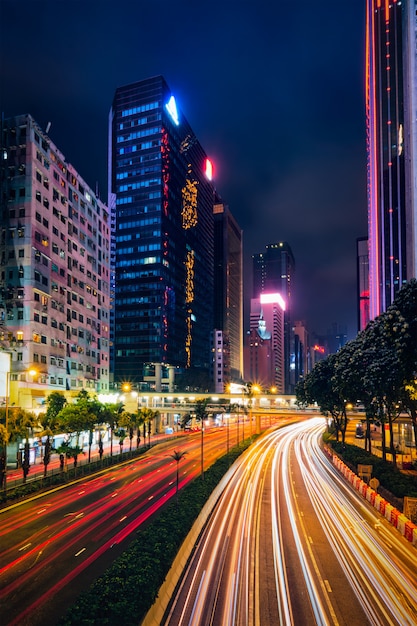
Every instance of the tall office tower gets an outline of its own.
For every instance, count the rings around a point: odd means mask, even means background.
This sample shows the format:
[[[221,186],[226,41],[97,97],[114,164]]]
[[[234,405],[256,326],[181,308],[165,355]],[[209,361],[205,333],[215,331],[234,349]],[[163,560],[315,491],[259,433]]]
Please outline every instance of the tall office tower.
[[[310,371],[310,365],[309,336],[305,321],[294,321],[294,330],[295,348],[294,352],[295,356],[295,362],[294,366],[297,380],[304,378]]]
[[[391,303],[405,282],[417,275],[417,256],[416,252],[417,232],[416,200],[417,182],[417,122],[415,113],[417,107],[416,46],[416,0],[367,0],[366,64],[368,178],[369,266],[370,319],[382,313]]]
[[[109,388],[110,231],[108,209],[29,114],[3,120],[1,132],[1,211],[2,219],[0,253],[0,348],[11,355],[10,384],[10,401],[26,409],[38,409],[52,391],[63,391],[69,398],[81,390],[107,392]]]
[[[214,219],[214,325],[216,329],[223,331],[222,341],[224,360],[224,367],[220,368],[219,363],[220,354],[216,346],[213,347],[217,362],[214,380],[216,384],[216,391],[221,391],[220,387],[230,382],[241,382],[243,371],[243,267],[242,232],[228,206],[219,201],[213,207]],[[219,372],[222,368],[222,380],[220,380]]]
[[[257,298],[251,299],[250,318],[250,331],[245,343],[245,379],[261,385],[266,388],[275,387],[278,393],[285,393],[284,386],[284,322],[285,302],[280,293],[263,293]]]
[[[357,286],[358,292],[357,296],[358,304],[358,331],[364,330],[369,321],[369,263],[368,238],[357,238]]]
[[[292,251],[288,243],[284,242],[267,245],[265,252],[253,255],[253,297],[257,298],[263,293],[270,293],[275,292],[280,293],[286,304],[284,320],[284,357],[285,393],[290,394],[294,392],[296,381],[293,365],[294,361],[294,341],[292,303],[292,295],[295,267],[295,263]]]
[[[116,89],[109,121],[109,203],[115,207],[115,324],[114,347],[115,381],[140,381],[146,364],[168,365],[183,368],[203,368],[209,372],[211,361],[211,334],[213,330],[214,240],[213,212],[214,196],[211,164],[187,121],[176,104],[175,99],[163,77],[158,76]]]

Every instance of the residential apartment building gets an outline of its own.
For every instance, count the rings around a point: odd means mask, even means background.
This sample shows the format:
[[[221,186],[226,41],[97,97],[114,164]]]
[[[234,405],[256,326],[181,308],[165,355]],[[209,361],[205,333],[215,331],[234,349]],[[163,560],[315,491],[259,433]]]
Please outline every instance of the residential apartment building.
[[[8,375],[10,404],[27,409],[40,409],[51,391],[62,391],[69,399],[83,389],[89,392],[107,392],[109,387],[110,233],[109,213],[105,205],[31,116],[22,115],[1,121],[0,193],[2,218],[0,244],[0,350],[11,356],[11,369]]]

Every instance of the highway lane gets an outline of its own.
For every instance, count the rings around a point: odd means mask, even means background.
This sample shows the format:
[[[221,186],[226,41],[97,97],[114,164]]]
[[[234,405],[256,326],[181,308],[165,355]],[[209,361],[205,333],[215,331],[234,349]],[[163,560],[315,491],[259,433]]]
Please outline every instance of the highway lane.
[[[182,580],[164,623],[171,626],[236,625],[338,625],[355,626],[416,625],[417,585],[416,551],[362,498],[337,473],[318,445],[324,425],[323,419],[313,419],[306,423],[286,427],[262,438],[233,466],[229,481],[211,516]]]
[[[180,488],[201,473],[201,432],[180,439],[161,444],[136,459],[108,469],[93,477],[83,478],[67,486],[50,491],[46,494],[0,511],[0,538],[2,549],[0,556],[0,592],[2,600],[1,625],[54,625],[65,608],[127,545],[141,524],[175,494],[176,462],[169,456],[175,448],[187,453],[180,463]],[[206,468],[226,450],[226,430],[211,428],[204,432],[204,463]],[[229,436],[237,436],[232,425]]]

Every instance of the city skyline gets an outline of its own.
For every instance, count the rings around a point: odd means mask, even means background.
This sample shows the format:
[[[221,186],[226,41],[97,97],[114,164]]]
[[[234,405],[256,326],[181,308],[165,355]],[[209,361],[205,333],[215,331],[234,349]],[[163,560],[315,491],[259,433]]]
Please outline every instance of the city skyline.
[[[272,242],[287,240],[294,253],[296,270],[294,317],[306,320],[311,330],[324,334],[333,322],[347,326],[349,338],[356,334],[357,313],[356,290],[356,238],[367,234],[364,81],[364,43],[365,3],[358,0],[341,7],[298,2],[296,12],[286,3],[213,2],[208,13],[203,7],[179,1],[175,6],[163,1],[141,8],[122,0],[115,9],[110,2],[68,3],[43,1],[14,3],[7,0],[1,4],[2,75],[0,109],[6,116],[28,112],[45,128],[50,123],[49,135],[94,189],[96,181],[102,200],[107,202],[107,118],[115,88],[159,74],[164,75],[207,154],[214,160],[216,187],[243,229],[245,261],[245,300],[251,296],[251,256]],[[337,25],[343,22],[343,32],[349,32],[349,47],[340,35]]]

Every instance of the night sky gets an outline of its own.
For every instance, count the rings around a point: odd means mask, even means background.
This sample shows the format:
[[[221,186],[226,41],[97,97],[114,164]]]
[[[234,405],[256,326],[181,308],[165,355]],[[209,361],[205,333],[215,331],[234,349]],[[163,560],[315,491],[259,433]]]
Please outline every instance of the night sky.
[[[252,295],[251,254],[263,251],[267,244],[287,240],[293,251],[297,268],[293,307],[296,319],[306,320],[311,332],[324,333],[334,323],[347,327],[349,339],[357,333],[356,292],[356,238],[367,234],[364,54],[365,0],[210,0],[24,0],[0,0],[0,109],[6,117],[29,112],[44,129],[50,121],[49,137],[92,187],[99,187],[101,198],[107,201],[107,161],[108,115],[116,87],[163,74],[182,111],[215,167],[215,186],[243,229],[245,254],[245,301]]]

